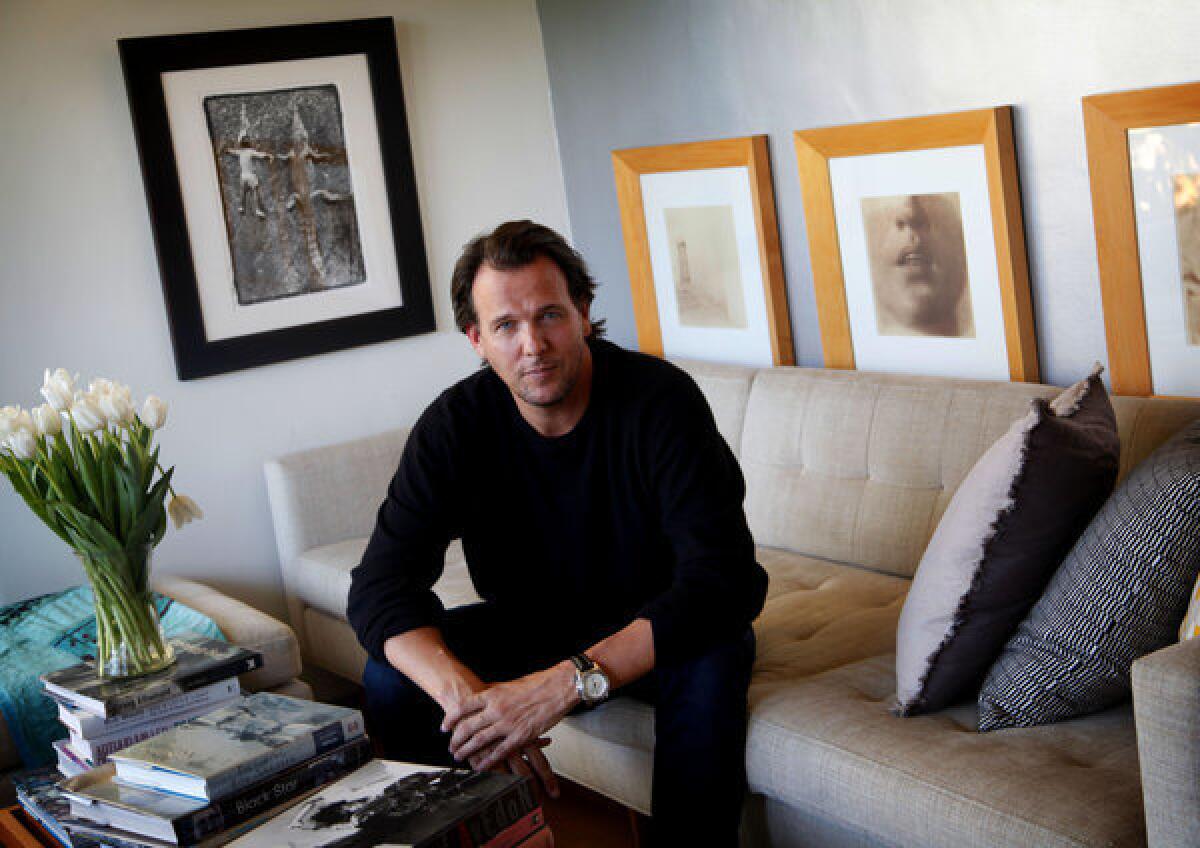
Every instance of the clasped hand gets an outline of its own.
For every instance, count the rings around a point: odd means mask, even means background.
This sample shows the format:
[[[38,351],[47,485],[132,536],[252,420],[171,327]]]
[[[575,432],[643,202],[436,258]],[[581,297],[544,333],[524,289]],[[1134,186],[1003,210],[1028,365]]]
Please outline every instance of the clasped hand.
[[[456,760],[465,761],[478,770],[485,770],[505,765],[512,771],[529,776],[535,772],[551,796],[558,797],[557,781],[541,749],[550,742],[542,736],[563,718],[573,705],[569,673],[558,666],[507,682],[493,684],[448,707],[441,731],[451,733],[450,753]]]

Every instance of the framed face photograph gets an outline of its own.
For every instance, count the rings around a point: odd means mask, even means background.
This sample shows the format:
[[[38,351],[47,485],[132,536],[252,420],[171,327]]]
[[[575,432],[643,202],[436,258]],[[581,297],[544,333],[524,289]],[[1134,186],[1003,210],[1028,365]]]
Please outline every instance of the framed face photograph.
[[[640,349],[654,354],[764,366],[794,363],[794,358],[782,271],[766,136],[619,150],[612,154],[629,270]]]
[[[1127,395],[1200,396],[1200,123],[1200,83],[1090,96],[1083,100],[1094,218],[1109,358],[1114,390]]]
[[[143,173],[179,377],[190,379],[431,331],[434,320],[392,19],[378,18],[308,25],[124,39],[119,45]]]
[[[826,367],[987,379],[1037,381],[1038,367],[1009,107],[803,131],[795,137]]]

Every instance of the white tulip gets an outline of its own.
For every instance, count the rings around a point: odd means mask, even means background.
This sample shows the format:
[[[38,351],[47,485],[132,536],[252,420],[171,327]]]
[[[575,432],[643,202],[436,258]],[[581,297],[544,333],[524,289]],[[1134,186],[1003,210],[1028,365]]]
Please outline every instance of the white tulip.
[[[16,430],[16,420],[20,411],[20,407],[10,405],[0,408],[0,442],[4,441]]]
[[[88,386],[88,393],[93,395],[98,394],[106,394],[112,391],[115,385],[113,381],[102,377],[95,377],[90,382]]]
[[[70,409],[75,390],[75,382],[64,368],[58,368],[52,373],[46,368],[44,372],[44,382],[41,393],[47,402],[58,411],[65,411]]]
[[[33,417],[38,433],[44,436],[52,437],[61,432],[61,419],[60,414],[50,403],[44,403],[33,410]]]
[[[37,455],[38,439],[32,431],[22,429],[15,432],[8,438],[7,445],[18,459],[27,460],[33,459]]]
[[[28,410],[19,409],[14,421],[14,432],[24,432],[36,435],[37,429],[32,415]]]
[[[135,412],[129,387],[115,384],[110,384],[107,391],[92,393],[96,398],[101,409],[110,423],[127,425],[132,422]]]
[[[107,427],[107,422],[103,411],[90,393],[86,394],[77,392],[74,398],[74,404],[71,411],[76,426],[81,432],[88,433]]]
[[[150,395],[146,399],[140,412],[139,417],[144,425],[153,430],[159,429],[165,425],[167,414],[167,404],[156,396]]]
[[[195,501],[184,495],[175,495],[168,504],[168,512],[177,530],[192,520],[197,520],[203,518],[203,512]]]

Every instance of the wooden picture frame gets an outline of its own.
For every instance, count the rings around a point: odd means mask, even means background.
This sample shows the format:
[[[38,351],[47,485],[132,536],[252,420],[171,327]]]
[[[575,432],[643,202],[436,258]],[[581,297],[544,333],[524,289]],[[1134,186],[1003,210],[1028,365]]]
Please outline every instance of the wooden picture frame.
[[[1135,178],[1130,148],[1130,131],[1190,124],[1200,121],[1200,83],[1185,84],[1087,96],[1082,101],[1098,262],[1110,372],[1115,394],[1141,396],[1172,396],[1186,393],[1156,391],[1142,267],[1146,245],[1139,236],[1138,215],[1135,205]]]
[[[435,330],[435,324],[392,18],[374,18],[304,25],[121,39],[118,44],[130,105],[179,379],[188,380]]]
[[[746,364],[794,365],[794,353],[786,297],[766,135],[755,136],[617,150],[612,153],[618,203],[630,276],[639,349],[660,356],[684,355],[699,358],[713,358],[690,350],[672,349],[672,340],[681,336],[706,344],[720,356],[733,355]],[[738,257],[744,302],[758,317],[747,318],[747,354],[731,354],[721,330],[694,325],[677,334],[674,323],[685,324],[680,313],[663,312],[679,290],[678,265],[671,274],[662,273],[661,251],[657,251],[660,273],[656,281],[655,270],[656,239],[667,237],[648,228],[644,178],[673,174],[681,175],[680,179],[702,179],[725,172],[718,169],[744,169],[748,182],[747,203],[757,249],[752,257],[740,252]],[[730,171],[731,178],[741,186],[741,172]],[[758,280],[748,279],[747,270],[755,266]],[[663,327],[663,315],[667,315],[668,327]],[[761,295],[755,287],[761,281]]]
[[[830,165],[841,159],[923,151],[934,157],[944,150],[981,146],[986,182],[986,209],[989,213],[1003,326],[1002,332],[1010,381],[1038,381],[1039,372],[1010,106],[989,109],[798,131],[794,135],[826,368],[849,369],[856,368],[855,341],[852,336],[841,239],[835,212],[835,191]],[[872,161],[893,163],[888,167],[899,167],[900,160],[878,158]]]

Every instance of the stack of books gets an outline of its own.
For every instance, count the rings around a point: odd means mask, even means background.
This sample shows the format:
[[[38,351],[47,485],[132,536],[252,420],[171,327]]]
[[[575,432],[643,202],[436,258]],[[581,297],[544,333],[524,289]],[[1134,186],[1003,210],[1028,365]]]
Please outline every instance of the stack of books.
[[[70,806],[64,829],[70,834],[125,848],[160,848],[166,846],[222,845],[271,818],[333,780],[342,777],[370,760],[371,750],[359,711],[266,693],[238,697],[233,703],[185,722],[151,738],[109,755],[109,763],[64,781],[59,787]]]
[[[90,677],[61,672],[45,676],[46,690],[59,701],[72,736],[65,748],[75,775],[56,783],[48,769],[15,778],[22,806],[59,841],[72,848],[212,848],[236,841],[237,846],[375,846],[403,844],[427,848],[545,848],[554,842],[529,778],[373,760],[360,711],[267,693],[239,695],[235,675],[259,659],[216,655],[214,645],[228,652],[229,646],[214,642],[204,662],[184,661],[169,674],[128,684],[99,683]],[[217,667],[233,673],[217,681]],[[107,738],[122,735],[121,742],[110,745]]]
[[[60,773],[71,778],[106,762],[110,754],[159,734],[200,715],[233,703],[241,695],[237,675],[262,667],[262,655],[224,642],[197,636],[189,636],[171,641],[177,660],[169,669],[138,679],[110,681],[97,679],[92,665],[84,663],[41,676],[45,693],[58,703],[59,719],[69,732],[69,738],[54,743]]]

